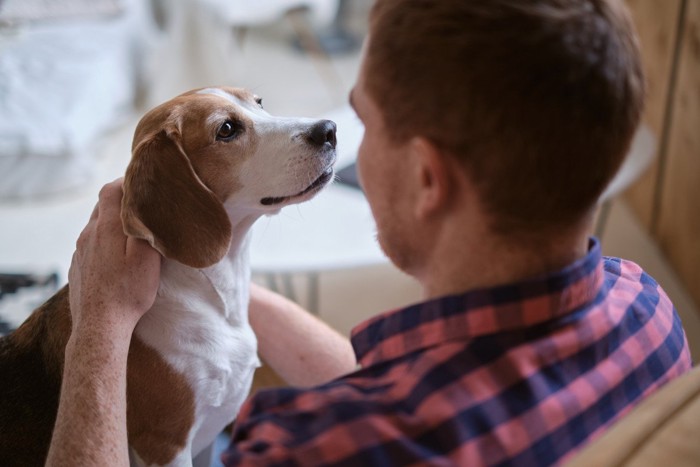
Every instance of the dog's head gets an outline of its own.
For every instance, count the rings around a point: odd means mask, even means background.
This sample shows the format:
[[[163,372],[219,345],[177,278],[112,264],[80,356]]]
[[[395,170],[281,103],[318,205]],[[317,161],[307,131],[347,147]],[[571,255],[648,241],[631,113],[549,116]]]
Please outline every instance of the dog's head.
[[[149,111],[141,120],[136,129],[132,148],[133,156],[125,174],[122,219],[126,234],[145,239],[164,256],[192,267],[203,268],[218,262],[227,252],[231,243],[232,229],[230,213],[243,218],[276,212],[283,206],[304,201],[312,197],[332,179],[336,145],[335,124],[327,120],[273,117],[262,109],[261,100],[245,90],[233,88],[207,88],[187,92]]]

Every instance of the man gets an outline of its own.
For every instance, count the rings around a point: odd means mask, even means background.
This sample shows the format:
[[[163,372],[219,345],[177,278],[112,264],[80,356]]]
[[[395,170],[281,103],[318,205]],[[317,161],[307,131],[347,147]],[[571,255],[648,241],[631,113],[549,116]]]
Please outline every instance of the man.
[[[313,385],[261,392],[244,406],[224,458],[226,465],[402,465],[406,464],[513,465],[547,465],[562,462],[665,382],[690,369],[690,357],[680,321],[664,291],[634,263],[601,257],[598,241],[589,238],[597,199],[620,165],[641,115],[644,90],[639,55],[629,18],[618,0],[378,0],[371,14],[370,32],[359,78],[350,99],[366,130],[358,155],[360,177],[377,223],[379,242],[392,262],[421,282],[426,302],[376,316],[353,331],[352,345],[292,303],[259,287],[253,287],[249,318],[259,338],[261,355],[292,385]],[[95,213],[79,241],[70,276],[74,325],[67,351],[63,391],[49,464],[114,465],[126,463],[125,392],[126,352],[133,327],[152,302],[157,287],[159,258],[146,245],[121,235],[118,214],[121,193],[118,182],[105,188]]]

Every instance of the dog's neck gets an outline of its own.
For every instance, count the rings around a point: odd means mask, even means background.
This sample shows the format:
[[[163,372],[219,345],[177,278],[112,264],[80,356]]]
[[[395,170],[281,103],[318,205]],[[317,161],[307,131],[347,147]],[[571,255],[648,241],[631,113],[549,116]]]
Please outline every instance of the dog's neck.
[[[188,320],[179,321],[183,315],[196,315],[203,319],[205,315],[214,319],[218,316],[223,318],[233,326],[247,323],[247,309],[249,298],[250,266],[249,257],[250,229],[259,215],[248,214],[235,216],[229,213],[232,224],[232,241],[228,252],[217,264],[201,269],[193,268],[172,260],[164,259],[161,270],[161,281],[156,302],[146,317],[169,322],[174,326],[181,327],[184,323],[197,324]]]
[[[235,247],[231,248],[226,256],[216,264],[198,271],[209,283],[221,300],[217,308],[230,323],[235,324],[241,320],[240,315],[246,312],[249,297],[248,293],[250,277],[249,248],[249,236],[246,231],[241,238],[237,238]]]
[[[262,214],[255,212],[243,211],[233,208],[227,207],[227,213],[232,226],[232,240],[226,258],[234,259],[238,257],[241,252],[247,254],[249,232],[252,226]]]
[[[232,239],[228,254],[217,263],[209,267],[201,269],[201,273],[205,276],[222,300],[222,312],[228,321],[236,322],[241,318],[237,315],[246,314],[249,297],[250,265],[249,256],[250,230],[254,222],[258,219],[259,215],[250,213],[240,213],[229,209],[228,213],[232,226]]]

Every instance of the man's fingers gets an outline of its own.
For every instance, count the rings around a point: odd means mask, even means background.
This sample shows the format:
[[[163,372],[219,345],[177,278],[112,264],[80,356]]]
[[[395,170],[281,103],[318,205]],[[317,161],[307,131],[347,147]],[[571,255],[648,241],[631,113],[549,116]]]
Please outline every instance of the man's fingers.
[[[98,200],[90,216],[89,221],[93,221],[98,219],[101,210],[108,209],[116,205],[120,206],[122,194],[122,179],[120,178],[103,186],[98,195]]]
[[[113,218],[114,216],[110,211],[114,210],[121,211],[121,202],[123,194],[122,189],[122,183],[121,178],[115,181],[105,185],[101,190],[99,196],[99,206],[100,212],[110,212],[108,215]]]
[[[68,273],[69,277],[73,275],[77,266],[77,250],[73,253],[72,257],[71,262]]]
[[[100,202],[96,203],[91,214],[90,219],[89,217],[89,222],[93,221],[97,219],[99,214],[99,203]]]
[[[96,220],[91,219],[81,232],[76,242],[76,250],[83,250],[86,248],[88,240],[92,234]]]
[[[134,258],[140,258],[144,261],[149,259],[149,255],[154,259],[160,257],[160,253],[150,245],[149,241],[133,237],[127,237],[126,244],[126,251],[127,257]]]
[[[122,179],[118,179],[103,186],[99,194],[99,202],[100,208],[113,209],[120,209],[123,192],[122,189]]]
[[[104,185],[100,191],[99,196],[101,200],[103,197],[118,196],[120,199],[121,197],[123,183],[123,179],[124,178],[120,177]]]
[[[105,185],[101,190],[99,196],[98,209],[97,232],[100,237],[105,236],[114,240],[115,236],[120,238],[120,246],[124,252],[126,248],[126,237],[123,232],[121,217],[121,202],[123,194],[122,187],[122,180],[121,178]]]

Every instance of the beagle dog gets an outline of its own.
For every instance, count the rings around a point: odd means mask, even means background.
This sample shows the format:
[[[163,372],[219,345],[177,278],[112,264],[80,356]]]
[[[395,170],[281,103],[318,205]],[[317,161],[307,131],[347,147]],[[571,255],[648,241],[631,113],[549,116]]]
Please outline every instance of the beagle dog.
[[[247,319],[250,273],[248,249],[249,229],[258,217],[277,212],[284,206],[310,199],[334,177],[336,127],[332,121],[273,117],[262,108],[261,99],[244,90],[224,87],[192,90],[149,111],[140,121],[134,135],[131,161],[126,171],[121,215],[125,234],[146,240],[164,256],[156,302],[135,327],[128,356],[127,387],[127,425],[132,465],[191,465],[192,457],[208,446],[235,417],[250,388],[254,371],[259,364],[256,339]],[[64,349],[71,331],[68,285],[35,311],[15,332],[0,340],[0,465],[30,467],[44,464],[56,417],[64,360]]]

